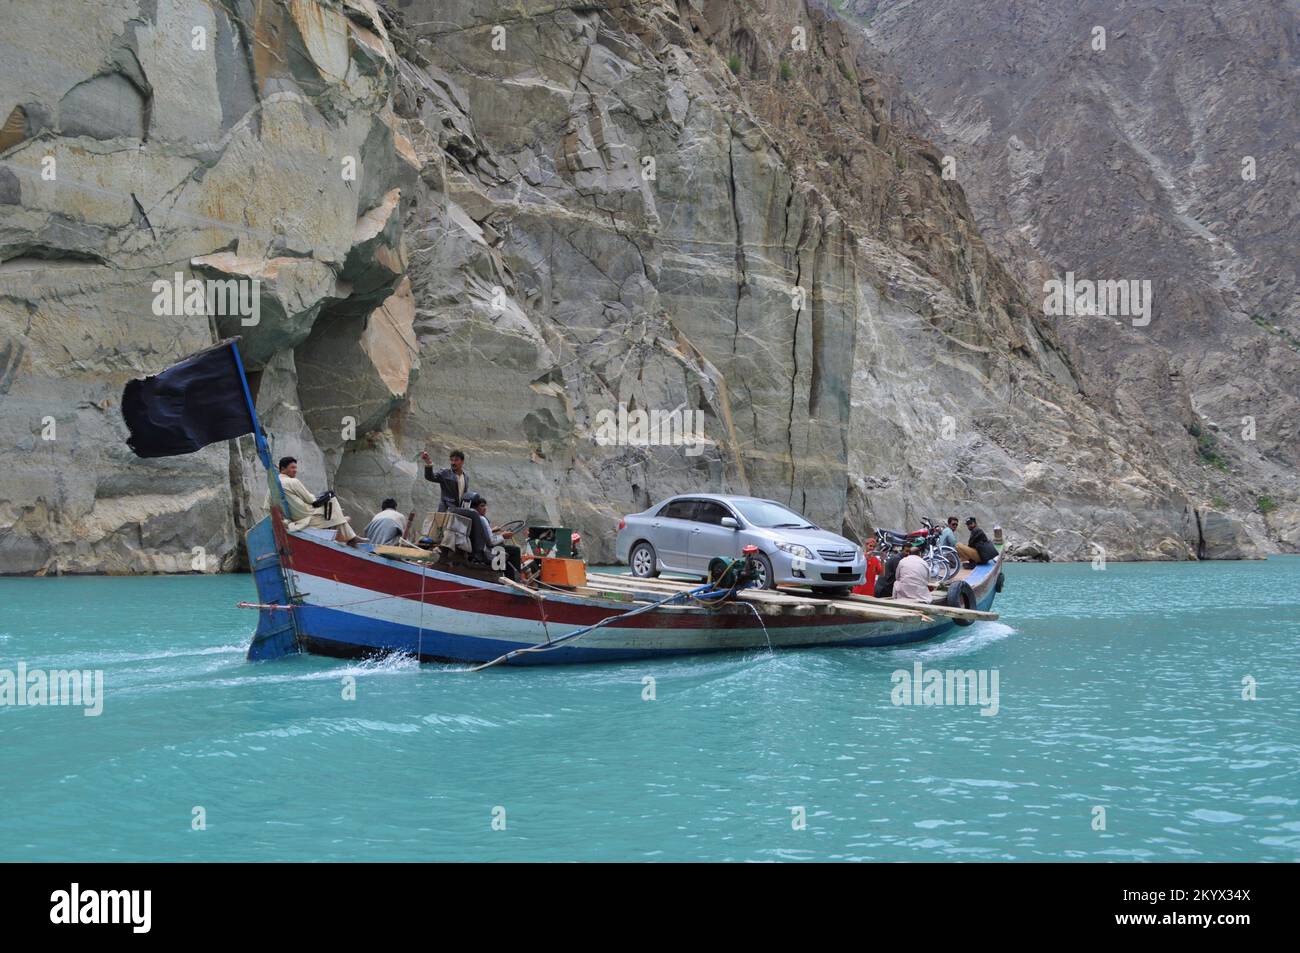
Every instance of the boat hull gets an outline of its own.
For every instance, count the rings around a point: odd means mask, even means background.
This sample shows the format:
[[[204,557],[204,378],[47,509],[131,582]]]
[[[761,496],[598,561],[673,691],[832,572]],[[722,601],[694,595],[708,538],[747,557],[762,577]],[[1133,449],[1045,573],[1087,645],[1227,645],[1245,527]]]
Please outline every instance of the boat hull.
[[[929,640],[952,630],[954,621],[937,615],[930,621],[867,619],[815,603],[786,610],[733,601],[714,607],[672,604],[628,619],[617,619],[640,603],[553,592],[540,599],[507,586],[389,559],[302,533],[284,533],[272,516],[248,533],[249,554],[258,588],[261,620],[248,655],[253,660],[274,658],[297,651],[351,659],[400,652],[427,662],[485,662],[517,650],[551,642],[580,628],[609,620],[589,633],[557,648],[513,656],[509,664],[566,664],[623,661],[733,651],[827,647],[881,647]],[[979,609],[992,605],[999,563],[992,563],[972,583]],[[646,598],[662,598],[663,593],[647,593]]]

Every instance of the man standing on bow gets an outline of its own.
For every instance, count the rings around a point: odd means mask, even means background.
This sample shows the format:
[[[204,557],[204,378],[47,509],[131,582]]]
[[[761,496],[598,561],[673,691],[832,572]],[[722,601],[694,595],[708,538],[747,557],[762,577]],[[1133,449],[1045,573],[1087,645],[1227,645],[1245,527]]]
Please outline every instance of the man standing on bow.
[[[468,480],[464,470],[465,454],[457,449],[450,452],[449,459],[450,467],[434,472],[432,464],[432,460],[427,451],[421,451],[420,458],[425,463],[424,476],[426,480],[439,484],[441,492],[440,500],[437,511],[442,512],[462,507],[468,490]]]

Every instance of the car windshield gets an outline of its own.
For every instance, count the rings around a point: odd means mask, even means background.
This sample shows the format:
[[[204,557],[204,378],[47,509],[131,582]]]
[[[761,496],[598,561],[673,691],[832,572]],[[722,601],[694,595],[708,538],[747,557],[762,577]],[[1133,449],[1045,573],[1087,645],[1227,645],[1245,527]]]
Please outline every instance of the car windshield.
[[[775,502],[760,500],[732,500],[732,504],[744,517],[749,522],[761,528],[816,528],[797,513]]]

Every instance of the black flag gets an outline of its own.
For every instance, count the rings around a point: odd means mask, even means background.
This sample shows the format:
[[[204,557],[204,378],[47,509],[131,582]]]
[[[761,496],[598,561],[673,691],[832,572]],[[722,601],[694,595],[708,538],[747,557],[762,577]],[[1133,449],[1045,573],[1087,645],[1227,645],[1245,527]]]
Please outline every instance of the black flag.
[[[122,398],[122,415],[130,433],[127,443],[138,457],[148,458],[177,455],[194,452],[211,443],[257,431],[235,338],[188,357],[154,376],[127,381]]]

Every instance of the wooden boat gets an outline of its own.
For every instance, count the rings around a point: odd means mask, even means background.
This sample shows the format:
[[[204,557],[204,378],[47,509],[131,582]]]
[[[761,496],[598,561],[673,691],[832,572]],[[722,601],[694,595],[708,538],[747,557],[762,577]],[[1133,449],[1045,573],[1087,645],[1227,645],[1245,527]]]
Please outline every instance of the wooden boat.
[[[564,587],[517,583],[480,567],[456,564],[457,540],[440,537],[436,555],[416,547],[350,547],[334,541],[331,532],[310,529],[311,516],[287,525],[284,513],[292,512],[256,410],[236,337],[191,356],[156,375],[128,382],[123,398],[123,416],[131,435],[128,444],[139,457],[172,456],[251,432],[266,474],[270,515],[247,533],[247,550],[260,601],[241,604],[260,613],[248,654],[251,661],[303,652],[352,658],[402,652],[422,660],[499,664],[556,664],[654,658],[724,651],[835,646],[883,646],[922,641],[979,618],[997,618],[988,611],[1002,582],[1001,558],[971,571],[931,603],[912,604],[859,597],[825,600],[806,594],[741,588],[734,564],[718,577],[732,580],[728,586],[590,573],[559,559],[542,567],[563,568]]]
[[[590,572],[584,585],[565,590],[517,584],[495,573],[431,566],[403,556],[403,549],[350,548],[314,531],[288,532],[277,507],[247,534],[248,553],[258,592],[259,623],[247,655],[250,660],[271,659],[298,652],[352,658],[403,652],[426,662],[553,664],[623,661],[741,650],[888,646],[929,640],[975,620],[997,618],[989,610],[1001,585],[1001,559],[963,572],[950,586],[966,585],[967,608],[945,604],[946,593],[936,593],[934,604],[897,602],[859,596],[829,600],[787,589],[722,592],[680,580],[654,579]]]

